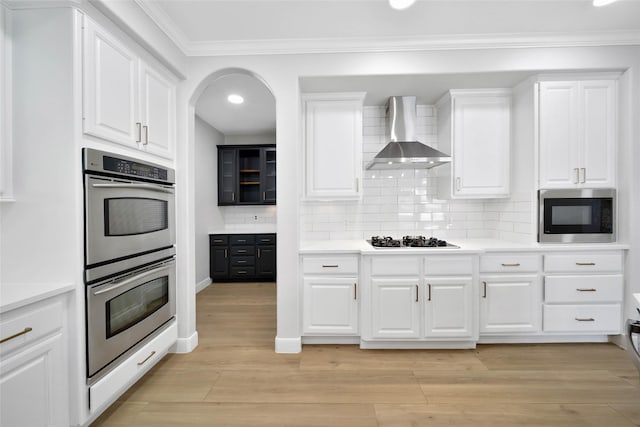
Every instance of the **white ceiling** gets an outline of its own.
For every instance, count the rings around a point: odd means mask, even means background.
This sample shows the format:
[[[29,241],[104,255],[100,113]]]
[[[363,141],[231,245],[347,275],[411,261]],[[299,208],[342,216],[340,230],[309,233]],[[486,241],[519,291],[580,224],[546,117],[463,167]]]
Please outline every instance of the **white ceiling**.
[[[239,54],[406,50],[471,46],[476,47],[501,45],[516,46],[580,44],[640,44],[640,0],[622,0],[609,6],[598,8],[593,7],[590,0],[420,0],[404,12],[390,9],[386,0],[135,0],[187,55],[234,55]],[[431,104],[449,88],[499,87],[512,86],[526,78],[526,73],[501,73],[481,75],[411,76],[379,76],[306,78],[301,81],[302,91],[365,91],[367,105],[382,105],[389,95],[418,95],[418,103]],[[196,113],[224,134],[253,134],[275,131],[275,101],[266,87],[253,78],[243,75],[235,75],[219,79],[203,95],[196,106]],[[245,94],[246,103],[238,107],[228,104],[225,98],[232,89]]]

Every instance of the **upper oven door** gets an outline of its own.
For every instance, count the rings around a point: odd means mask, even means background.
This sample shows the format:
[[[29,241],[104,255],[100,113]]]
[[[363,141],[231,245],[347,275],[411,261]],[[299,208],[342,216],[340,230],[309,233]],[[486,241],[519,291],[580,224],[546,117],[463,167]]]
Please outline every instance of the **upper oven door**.
[[[173,186],[97,176],[86,175],[85,180],[86,227],[85,262],[87,267],[130,257],[173,246],[175,242],[175,199]]]

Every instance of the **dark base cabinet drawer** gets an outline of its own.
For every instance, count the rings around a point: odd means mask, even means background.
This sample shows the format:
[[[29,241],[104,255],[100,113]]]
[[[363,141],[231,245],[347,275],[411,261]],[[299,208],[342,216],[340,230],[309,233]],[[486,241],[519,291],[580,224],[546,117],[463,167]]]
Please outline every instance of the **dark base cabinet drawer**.
[[[216,234],[210,236],[210,276],[213,282],[272,281],[276,281],[276,234]]]
[[[255,277],[255,268],[253,267],[232,267],[231,270],[231,278],[237,279],[240,278],[247,278],[249,279]]]

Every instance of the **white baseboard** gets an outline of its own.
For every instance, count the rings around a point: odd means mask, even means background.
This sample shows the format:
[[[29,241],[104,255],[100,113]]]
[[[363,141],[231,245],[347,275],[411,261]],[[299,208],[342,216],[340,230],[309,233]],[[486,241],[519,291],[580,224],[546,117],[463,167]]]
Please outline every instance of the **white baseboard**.
[[[285,338],[275,337],[275,349],[276,353],[291,354],[296,353],[300,353],[302,349],[302,344],[301,337],[291,338]]]
[[[169,351],[172,353],[189,353],[193,351],[198,345],[198,333],[196,330],[190,337],[184,338],[178,338],[175,344]]]
[[[195,288],[196,294],[205,289],[212,283],[210,278],[207,278],[201,281],[202,282],[197,283]]]

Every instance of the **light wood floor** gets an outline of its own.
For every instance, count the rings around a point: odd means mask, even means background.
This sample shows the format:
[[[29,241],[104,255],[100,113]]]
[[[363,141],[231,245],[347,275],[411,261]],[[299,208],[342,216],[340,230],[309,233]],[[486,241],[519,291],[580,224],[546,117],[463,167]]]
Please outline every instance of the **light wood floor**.
[[[305,346],[299,355],[274,354],[275,322],[275,284],[215,284],[197,295],[197,326],[200,343],[193,353],[181,355],[169,355],[96,421],[95,426],[363,426],[548,426],[640,426],[640,377],[623,350],[610,344],[483,345],[474,350],[361,350],[356,346]]]

